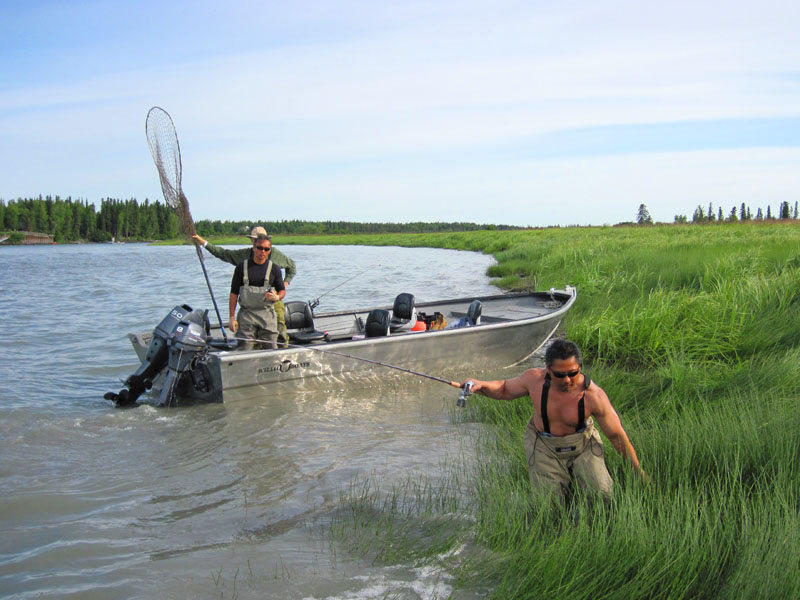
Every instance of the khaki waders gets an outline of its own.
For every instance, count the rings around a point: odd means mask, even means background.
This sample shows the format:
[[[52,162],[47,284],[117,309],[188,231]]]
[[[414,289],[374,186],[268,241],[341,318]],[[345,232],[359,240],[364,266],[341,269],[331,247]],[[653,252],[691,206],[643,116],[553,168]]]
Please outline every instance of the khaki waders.
[[[239,291],[238,300],[240,308],[237,318],[239,325],[238,336],[261,341],[259,342],[242,342],[243,349],[266,348],[277,348],[278,327],[276,313],[273,303],[266,299],[265,294],[271,289],[268,285],[272,267],[272,260],[268,262],[264,286],[249,286],[249,279],[247,259],[244,263],[243,284]]]
[[[285,309],[283,301],[276,301],[273,306],[277,319],[277,332],[280,337],[279,342],[282,347],[288,347],[289,336],[285,320]]]
[[[563,503],[569,497],[570,485],[573,480],[586,494],[598,493],[606,500],[610,500],[613,486],[613,481],[605,465],[603,445],[599,432],[595,429],[593,419],[588,418],[585,430],[564,436],[551,436],[536,430],[532,416],[527,425],[524,437],[525,454],[528,462],[529,476],[534,493],[552,494]]]

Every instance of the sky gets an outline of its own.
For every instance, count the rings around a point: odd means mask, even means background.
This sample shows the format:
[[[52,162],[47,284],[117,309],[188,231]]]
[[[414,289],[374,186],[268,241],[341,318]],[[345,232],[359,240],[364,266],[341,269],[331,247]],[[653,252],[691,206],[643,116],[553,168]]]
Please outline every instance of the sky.
[[[639,0],[346,1],[48,1],[32,0],[0,4],[0,200],[49,195],[84,199],[99,207],[102,198],[164,200],[145,136],[145,119],[151,106],[160,106],[172,116],[181,145],[182,187],[196,220],[337,220],[367,222],[458,221],[526,226],[605,225],[634,220],[642,203],[656,221],[672,222],[677,214],[691,217],[696,206],[730,209],[745,203],[753,211],[800,201],[800,6],[796,0],[643,2]]]

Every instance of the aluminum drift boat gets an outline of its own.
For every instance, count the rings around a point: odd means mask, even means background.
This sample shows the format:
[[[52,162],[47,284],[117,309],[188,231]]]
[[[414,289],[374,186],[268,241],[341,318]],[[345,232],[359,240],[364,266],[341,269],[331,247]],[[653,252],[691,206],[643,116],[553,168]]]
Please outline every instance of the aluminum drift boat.
[[[412,294],[400,294],[392,307],[338,311],[314,315],[308,302],[285,302],[290,339],[289,348],[240,350],[235,339],[224,339],[219,328],[210,328],[207,313],[185,305],[177,306],[149,333],[128,334],[142,364],[125,382],[125,389],[104,395],[119,406],[134,405],[142,394],[151,388],[157,406],[171,406],[202,402],[218,402],[252,398],[262,399],[289,391],[342,389],[360,380],[385,380],[395,372],[410,370],[445,373],[453,379],[477,368],[485,370],[511,366],[526,359],[549,339],[577,298],[575,289],[568,285],[564,290],[504,294],[415,304]],[[443,317],[447,328],[434,330],[428,327]]]

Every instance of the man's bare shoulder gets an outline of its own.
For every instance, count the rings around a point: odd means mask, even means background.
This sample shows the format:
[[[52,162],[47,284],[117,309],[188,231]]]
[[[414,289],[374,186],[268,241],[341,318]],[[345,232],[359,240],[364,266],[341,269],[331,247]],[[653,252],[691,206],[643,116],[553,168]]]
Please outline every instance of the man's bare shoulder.
[[[502,385],[497,391],[498,396],[507,399],[519,398],[536,392],[536,390],[541,389],[541,382],[544,374],[538,372],[543,370],[541,369],[528,369],[515,377],[508,379],[502,381]],[[497,383],[501,382],[499,379]]]
[[[609,399],[605,391],[592,379],[589,386],[585,392],[585,397],[590,406],[598,407],[606,405],[609,403]]]
[[[543,381],[547,370],[543,368],[531,368],[519,375],[517,379],[527,387],[530,388],[536,388],[541,387]]]

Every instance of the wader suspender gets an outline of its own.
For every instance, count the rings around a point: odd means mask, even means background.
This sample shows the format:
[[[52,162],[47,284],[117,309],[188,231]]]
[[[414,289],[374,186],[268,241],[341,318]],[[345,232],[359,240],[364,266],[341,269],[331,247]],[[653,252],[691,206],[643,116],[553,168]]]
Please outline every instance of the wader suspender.
[[[541,413],[544,429],[544,433],[550,434],[550,430],[549,421],[547,413],[547,403],[551,381],[549,372],[545,374],[545,378],[542,389],[541,400]],[[578,403],[578,426],[576,426],[576,432],[585,428],[585,390]],[[589,376],[584,375],[585,381],[584,386],[584,390],[588,389],[591,382]]]
[[[245,259],[243,269],[243,282],[245,286],[249,286],[248,265],[248,259]],[[264,286],[269,288],[269,281],[271,273],[272,265],[271,259],[268,259],[267,270],[265,275]]]

